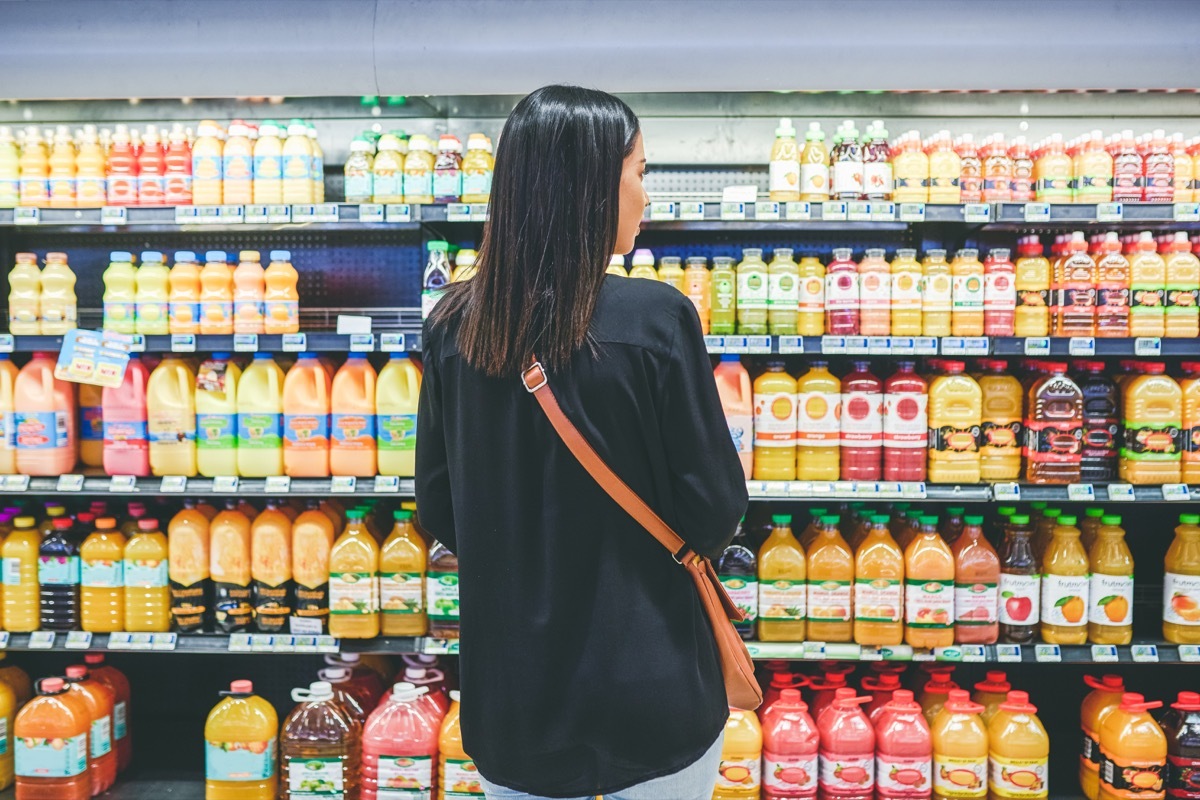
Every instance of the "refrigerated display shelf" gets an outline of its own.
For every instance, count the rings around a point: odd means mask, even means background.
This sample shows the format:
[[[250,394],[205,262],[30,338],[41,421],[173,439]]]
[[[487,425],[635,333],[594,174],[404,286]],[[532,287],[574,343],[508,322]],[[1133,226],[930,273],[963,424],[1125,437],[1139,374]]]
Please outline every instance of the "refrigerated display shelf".
[[[907,645],[877,648],[845,643],[802,642],[792,643],[770,642],[746,642],[752,658],[759,660],[784,659],[862,661],[937,661],[957,663],[1059,663],[1086,664],[1125,663],[1200,663],[1200,645],[1180,645],[1145,641],[1123,646],[1095,645],[1002,644],[986,645],[959,645],[931,650],[917,650]]]
[[[185,777],[167,775],[155,776],[150,774],[131,777],[120,777],[114,786],[102,795],[107,800],[205,800],[205,782],[202,772]],[[0,800],[15,800],[15,789],[11,788],[0,792]]]
[[[989,355],[1011,357],[1071,357],[1075,358],[1132,356],[1148,358],[1200,356],[1200,339],[1147,337],[1131,338],[1069,337],[903,337],[831,336],[707,335],[705,341],[709,354],[784,355],[845,355],[906,357],[940,355],[950,357],[981,357]]]
[[[60,631],[56,632],[43,631],[32,633],[0,632],[0,650],[11,652],[71,652],[102,651],[126,653],[218,653],[270,655],[315,654],[345,652],[391,654],[438,652],[443,655],[451,652],[444,640],[431,640],[418,637],[379,637],[368,639],[339,639],[330,636],[246,633],[93,633]],[[456,640],[452,652],[457,653]]]
[[[383,476],[371,478],[334,477],[330,478],[286,478],[184,477],[180,476],[148,477],[70,474],[56,477],[33,477],[22,475],[0,475],[0,495],[91,496],[184,495],[190,498],[205,497],[274,497],[289,496],[310,497],[349,496],[411,499],[415,495],[414,479]]]
[[[1185,484],[1141,485],[1114,483],[1047,485],[1014,483],[976,484],[935,484],[926,482],[780,481],[751,481],[747,485],[750,500],[758,502],[824,501],[833,500],[879,502],[908,501],[972,503],[1009,503],[1038,501],[1055,502],[1168,503],[1187,502],[1200,497],[1200,485],[1190,486]]]
[[[324,331],[295,334],[242,334],[236,335],[188,334],[136,336],[131,350],[137,352],[174,352],[178,353],[245,352],[420,352],[422,348],[422,330],[418,327],[404,327],[367,334],[340,334]],[[41,351],[58,351],[62,348],[63,337],[46,335],[35,336],[0,334],[0,352],[27,353]]]

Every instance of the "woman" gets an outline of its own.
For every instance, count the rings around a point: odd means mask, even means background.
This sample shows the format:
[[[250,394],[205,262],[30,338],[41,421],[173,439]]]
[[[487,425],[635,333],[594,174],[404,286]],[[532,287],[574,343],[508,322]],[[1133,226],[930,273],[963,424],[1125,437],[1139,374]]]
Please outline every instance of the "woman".
[[[499,139],[490,211],[473,279],[452,286],[427,325],[418,425],[417,496],[420,525],[458,555],[460,564],[462,725],[465,747],[475,760],[490,800],[532,797],[709,800],[717,774],[727,704],[711,629],[686,571],[593,480],[567,449],[519,378],[536,353],[564,412],[613,470],[699,552],[714,557],[728,544],[748,501],[741,467],[724,420],[695,308],[679,291],[657,282],[605,276],[611,254],[631,252],[648,199],[642,185],[646,164],[637,118],[623,102],[603,92],[552,85],[527,96],[514,108]]]

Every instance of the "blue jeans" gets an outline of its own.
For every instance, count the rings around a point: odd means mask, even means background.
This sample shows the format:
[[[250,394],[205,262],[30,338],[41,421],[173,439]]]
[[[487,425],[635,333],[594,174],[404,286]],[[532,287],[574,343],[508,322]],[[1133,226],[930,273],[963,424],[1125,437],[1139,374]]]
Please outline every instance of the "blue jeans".
[[[678,772],[648,781],[612,794],[604,795],[604,800],[710,800],[714,789],[720,766],[724,732],[698,761]],[[527,794],[492,784],[480,776],[487,800],[549,800],[542,797]],[[592,795],[574,800],[593,800]]]

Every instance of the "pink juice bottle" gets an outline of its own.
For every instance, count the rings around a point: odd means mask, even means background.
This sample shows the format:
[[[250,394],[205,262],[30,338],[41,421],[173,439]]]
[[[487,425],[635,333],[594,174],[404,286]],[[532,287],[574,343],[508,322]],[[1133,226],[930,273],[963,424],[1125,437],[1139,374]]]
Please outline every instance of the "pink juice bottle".
[[[848,248],[837,248],[832,251],[833,258],[827,267],[825,275],[826,289],[826,332],[831,335],[857,335],[860,330],[859,320],[860,304],[859,273],[856,265],[851,258],[852,251]]]
[[[885,250],[881,248],[866,249],[863,260],[858,265],[860,293],[860,314],[859,333],[866,336],[888,336],[891,331],[891,277],[890,266],[885,258]]]
[[[915,370],[915,361],[899,361],[895,372],[883,385],[883,481],[921,482],[926,478],[926,452],[928,444],[928,384]]]
[[[145,477],[150,475],[147,429],[146,389],[149,373],[145,364],[134,354],[130,359],[122,384],[118,387],[105,387],[102,394],[103,422],[104,426],[103,465],[106,473],[110,475],[133,475]]]
[[[855,361],[853,371],[842,380],[841,460],[841,479],[845,481],[880,481],[882,468],[883,426],[883,383],[871,373],[868,361]]]
[[[77,460],[78,435],[75,409],[76,405],[74,385],[54,378],[56,358],[54,353],[38,352],[19,372],[14,385],[14,421],[16,440],[16,464],[19,473],[36,476],[57,476],[72,472]]]
[[[872,724],[876,724],[885,707],[892,699],[895,692],[902,688],[899,675],[895,673],[884,673],[864,677],[861,682],[861,689],[871,692],[872,700],[865,710]]]
[[[809,686],[812,691],[811,713],[814,719],[819,720],[823,711],[829,708],[840,691],[848,691],[852,693],[854,690],[849,688],[844,673],[826,673],[823,677],[810,679]],[[853,696],[853,693],[846,696]]]
[[[878,798],[929,798],[931,794],[931,779],[932,742],[930,729],[919,704],[915,702],[911,691],[902,689],[896,691],[876,723],[876,782]]]
[[[793,798],[812,798],[816,796],[818,770],[819,734],[798,689],[783,689],[778,701],[764,712],[762,721],[763,733],[763,762],[762,785],[764,800],[789,800]]]
[[[830,800],[873,800],[874,793],[875,751],[876,738],[874,729],[860,707],[870,702],[871,698],[854,696],[852,689],[840,694],[818,719],[820,744],[819,753],[819,787],[821,796]]]
[[[989,251],[984,263],[984,334],[988,336],[1014,336],[1017,297],[1015,282],[1015,267],[1010,258],[1010,250],[1006,248],[997,248]]]
[[[437,760],[441,719],[430,714],[429,707],[420,701],[428,690],[424,687],[418,688],[409,683],[397,683],[387,698],[368,717],[363,732],[363,748],[361,800],[376,800],[381,797],[405,796],[428,797],[434,786],[434,767]]]

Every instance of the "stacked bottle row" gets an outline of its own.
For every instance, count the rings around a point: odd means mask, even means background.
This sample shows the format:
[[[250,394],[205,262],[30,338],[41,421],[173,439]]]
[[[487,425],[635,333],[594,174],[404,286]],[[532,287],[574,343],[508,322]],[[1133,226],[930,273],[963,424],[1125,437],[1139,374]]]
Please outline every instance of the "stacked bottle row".
[[[727,257],[714,257],[711,271],[705,257],[688,257],[685,269],[679,257],[663,257],[656,271],[651,251],[636,250],[627,274],[622,256],[613,256],[609,274],[661,280],[687,295],[696,307],[704,333],[761,335],[972,336],[1196,337],[1200,332],[1200,237],[1190,240],[1184,231],[1155,238],[1149,231],[1122,239],[1114,232],[1093,236],[1089,244],[1082,232],[1058,237],[1047,260],[1036,236],[1019,239],[1015,264],[1007,248],[990,249],[981,263],[976,248],[960,249],[949,262],[945,250],[928,250],[920,262],[914,249],[898,248],[889,264],[884,248],[869,248],[856,264],[851,248],[835,248],[827,265],[810,253],[795,262],[792,248],[776,248],[768,265],[760,248],[744,249],[740,264]]]
[[[1057,133],[1031,146],[1022,135],[1008,142],[1002,132],[990,135],[977,145],[971,133],[954,138],[948,130],[939,131],[923,141],[918,131],[908,131],[890,143],[883,121],[873,120],[861,137],[853,120],[841,122],[830,148],[819,123],[810,123],[801,148],[791,120],[781,118],[769,162],[769,198],[774,201],[887,200],[941,204],[1044,201],[1049,203],[1144,202],[1192,202],[1200,189],[1200,136],[1185,142],[1183,134],[1158,130],[1135,138],[1132,129],[1107,137],[1097,129],[1067,142]]]
[[[0,125],[0,207],[85,208],[103,206],[122,206],[317,203],[324,201],[324,157],[314,128],[298,118],[284,124],[269,119],[256,124],[233,119],[226,130],[213,120],[200,121],[195,132],[176,123],[169,132],[148,124],[143,133],[120,124],[112,131],[87,124],[73,135],[66,125],[42,132],[32,125],[14,134],[11,129]]]
[[[348,203],[399,203],[420,204],[443,203],[488,203],[494,168],[491,140],[480,132],[468,136],[466,157],[460,139],[447,133],[438,137],[436,148],[429,137],[417,133],[410,137],[401,130],[380,134],[369,131],[353,139],[345,166],[345,198]]]
[[[7,434],[0,438],[0,474],[55,476],[73,472],[78,462],[111,475],[241,477],[414,476],[420,368],[412,361],[397,353],[377,372],[364,354],[351,353],[339,367],[329,359],[303,352],[292,362],[263,352],[249,358],[220,352],[200,361],[178,357],[131,356],[119,388],[70,383],[56,378],[54,354],[37,353],[20,369],[0,355],[0,410]]]
[[[62,335],[78,326],[78,306],[75,292],[76,276],[68,264],[67,254],[62,252],[47,252],[44,259],[44,268],[38,268],[38,256],[34,253],[16,253],[14,269],[9,273],[8,330],[15,335]]]

